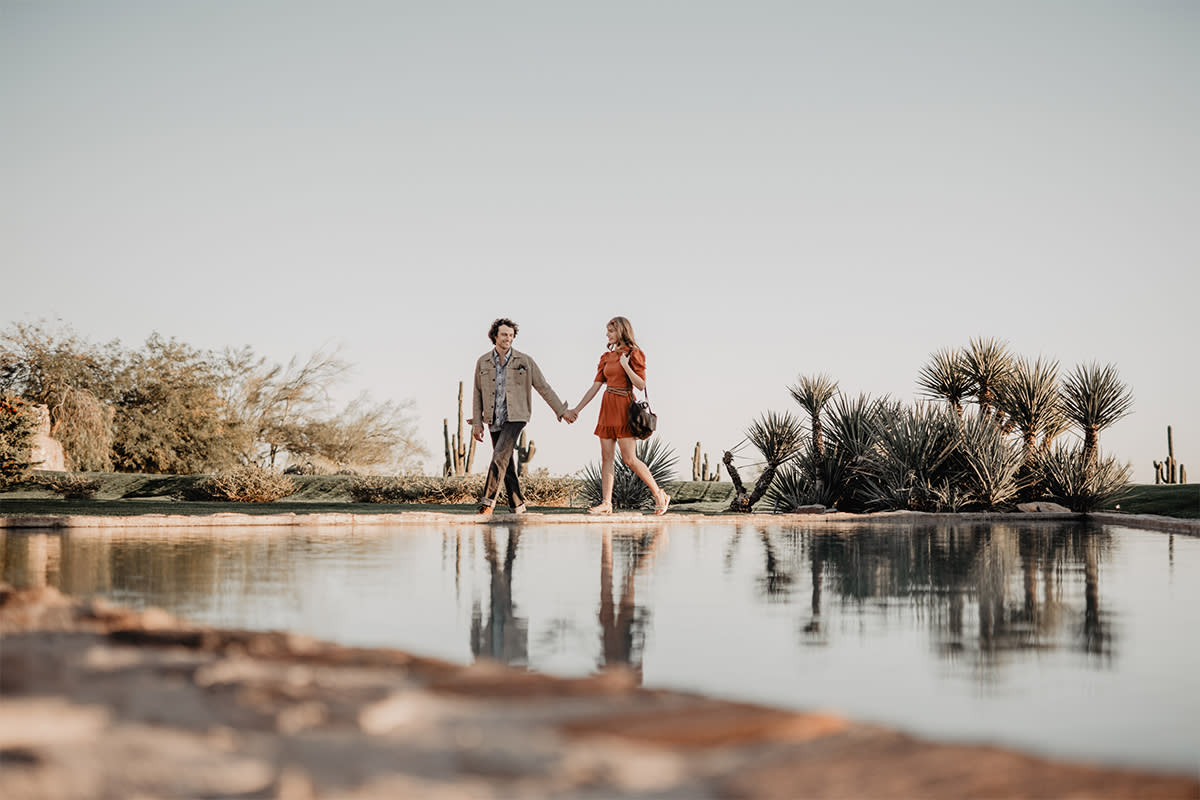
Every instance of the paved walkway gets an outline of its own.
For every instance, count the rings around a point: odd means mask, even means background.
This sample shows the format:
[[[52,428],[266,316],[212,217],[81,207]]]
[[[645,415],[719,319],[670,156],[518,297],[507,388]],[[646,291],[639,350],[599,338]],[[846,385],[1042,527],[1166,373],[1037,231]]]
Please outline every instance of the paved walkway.
[[[483,662],[466,667],[389,650],[352,649],[287,634],[219,630],[189,625],[156,610],[140,612],[64,597],[52,588],[18,591],[0,587],[0,798],[90,800],[104,798],[343,798],[350,800],[406,798],[812,798],[1117,797],[1200,798],[1198,778],[1056,762],[996,748],[938,744],[826,714],[797,713],[638,687],[631,673],[617,671],[577,680],[553,678]]]

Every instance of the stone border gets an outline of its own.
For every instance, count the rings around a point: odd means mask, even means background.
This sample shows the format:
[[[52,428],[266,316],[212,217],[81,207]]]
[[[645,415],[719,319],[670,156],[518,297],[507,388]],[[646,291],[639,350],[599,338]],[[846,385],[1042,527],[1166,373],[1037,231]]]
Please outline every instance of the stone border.
[[[1028,523],[1089,520],[1110,524],[1200,537],[1200,521],[1143,514],[1051,512],[971,513],[881,512],[865,514],[835,512],[820,514],[778,514],[672,513],[661,516],[633,512],[599,516],[584,513],[546,514],[531,512],[520,516],[499,514],[482,520],[474,514],[414,511],[384,514],[339,513],[286,514],[252,514],[225,512],[208,515],[153,514],[112,516],[71,515],[21,515],[0,517],[0,529],[123,528],[182,528],[411,525],[592,525],[645,526],[696,524],[800,524],[804,525],[921,523],[938,521]]]

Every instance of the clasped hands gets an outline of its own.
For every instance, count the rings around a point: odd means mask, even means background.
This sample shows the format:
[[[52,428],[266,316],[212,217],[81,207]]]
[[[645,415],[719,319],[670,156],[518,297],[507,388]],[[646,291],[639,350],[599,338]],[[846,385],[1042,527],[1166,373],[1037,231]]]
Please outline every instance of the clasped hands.
[[[569,424],[574,423],[578,418],[578,412],[573,409],[568,409],[561,415],[560,419],[565,421]]]

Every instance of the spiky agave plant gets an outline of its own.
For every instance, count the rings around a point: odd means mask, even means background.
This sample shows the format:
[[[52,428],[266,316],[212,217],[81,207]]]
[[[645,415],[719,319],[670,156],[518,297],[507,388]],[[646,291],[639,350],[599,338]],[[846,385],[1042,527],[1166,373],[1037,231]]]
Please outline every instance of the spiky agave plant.
[[[1116,369],[1112,364],[1102,366],[1094,362],[1080,365],[1064,379],[1060,395],[1062,413],[1070,423],[1078,427],[1083,435],[1083,457],[1090,463],[1095,463],[1099,446],[1098,439],[1099,433],[1130,413],[1133,402],[1132,391],[1120,379]]]
[[[832,445],[824,455],[818,455],[810,449],[801,453],[780,467],[764,498],[775,511],[789,511],[803,505],[818,504],[828,507],[838,507],[848,484],[848,476],[844,474],[848,465],[845,461],[836,457]]]
[[[809,376],[800,375],[796,384],[788,388],[794,400],[808,413],[810,420],[811,443],[813,451],[819,455],[824,454],[824,440],[821,416],[825,405],[837,394],[838,382],[826,374]]]
[[[1010,374],[1012,367],[1012,358],[1005,343],[992,338],[977,338],[972,339],[963,355],[963,364],[966,372],[973,383],[976,400],[983,415],[991,415],[997,392]]]
[[[943,348],[931,354],[929,362],[921,369],[917,379],[918,393],[922,396],[932,399],[944,399],[961,419],[963,413],[963,400],[976,392],[976,385],[967,370],[961,349]]]
[[[1072,510],[1085,513],[1114,502],[1122,497],[1127,490],[1131,465],[1118,463],[1113,457],[1101,459],[1095,453],[1088,455],[1085,447],[1065,445],[1061,443],[1039,456],[1038,469],[1049,494]]]
[[[645,509],[653,507],[655,500],[648,487],[622,460],[618,451],[614,464],[614,480],[612,501],[615,508],[636,509]],[[638,459],[645,463],[655,481],[660,487],[675,479],[675,466],[678,460],[673,450],[658,436],[637,443],[635,452]],[[587,505],[597,505],[603,501],[601,468],[597,462],[591,462],[583,470],[580,477],[580,492]]]
[[[1024,462],[1021,450],[1005,436],[1002,425],[993,418],[977,414],[967,418],[959,430],[957,447],[954,456],[959,472],[949,480],[961,487],[971,506],[987,510],[1003,506],[1013,501],[1030,479],[1021,473]]]
[[[958,418],[944,407],[921,403],[888,414],[881,426],[876,454],[864,487],[869,505],[888,509],[937,510],[939,492],[956,479],[950,457],[955,452],[959,430]]]
[[[881,430],[885,420],[898,412],[899,405],[889,397],[873,398],[865,394],[849,397],[838,394],[830,404],[827,415],[827,452],[822,460],[821,471],[828,482],[823,491],[830,502],[815,501],[849,511],[864,511],[867,507],[866,479],[873,469]]]
[[[739,512],[749,512],[755,503],[762,498],[773,481],[780,466],[797,455],[804,444],[804,432],[801,423],[790,413],[767,412],[752,424],[746,432],[747,438],[763,457],[764,467],[752,491],[748,494],[732,461],[732,453],[727,451],[723,458],[735,487],[735,496],[727,510]]]

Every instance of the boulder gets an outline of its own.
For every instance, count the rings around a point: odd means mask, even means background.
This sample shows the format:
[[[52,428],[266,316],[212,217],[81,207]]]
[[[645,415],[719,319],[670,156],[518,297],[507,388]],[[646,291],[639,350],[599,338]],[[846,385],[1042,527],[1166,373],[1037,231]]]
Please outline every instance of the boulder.
[[[1057,503],[1042,501],[1018,504],[1017,509],[1022,512],[1031,513],[1070,513],[1070,509]]]
[[[65,454],[62,445],[51,437],[50,428],[51,423],[48,407],[41,404],[36,404],[32,406],[37,422],[37,428],[31,449],[30,459],[35,469],[53,471],[66,471]]]

